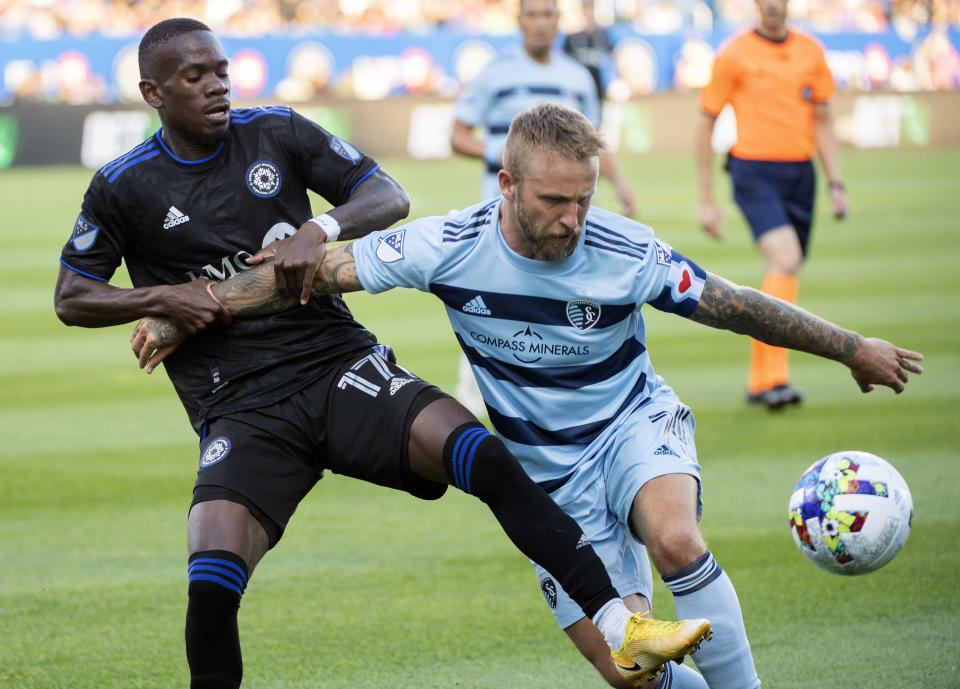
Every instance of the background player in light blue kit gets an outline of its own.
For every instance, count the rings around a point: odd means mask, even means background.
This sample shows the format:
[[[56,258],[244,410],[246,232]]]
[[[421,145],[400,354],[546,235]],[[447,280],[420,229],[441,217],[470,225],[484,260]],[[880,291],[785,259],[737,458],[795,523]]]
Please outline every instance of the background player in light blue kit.
[[[555,49],[559,17],[556,0],[521,0],[518,21],[522,34],[522,44],[511,48],[495,58],[463,89],[454,106],[455,120],[450,142],[454,152],[483,160],[484,168],[482,187],[483,199],[500,195],[498,176],[501,165],[501,155],[510,123],[516,114],[543,101],[557,102],[580,111],[599,129],[601,121],[601,105],[594,80],[589,70],[565,53]],[[636,211],[635,198],[611,151],[603,151],[600,160],[600,175],[609,179],[620,199],[623,215],[632,216]],[[478,416],[483,416],[484,405],[467,358],[460,357],[455,395],[460,402]],[[482,141],[474,132],[477,127],[484,130]]]
[[[485,164],[482,191],[484,199],[500,195],[498,180],[502,152],[510,123],[516,114],[543,101],[557,102],[580,111],[598,129],[601,121],[601,107],[593,78],[588,70],[574,59],[554,47],[558,32],[558,8],[555,0],[521,0],[518,21],[522,34],[522,44],[506,51],[492,60],[463,90],[453,107],[455,120],[450,145],[457,153],[483,159]],[[632,216],[636,210],[635,197],[621,172],[613,153],[605,150],[600,157],[600,175],[609,179],[619,197],[624,215]],[[473,131],[479,127],[484,128],[484,139],[479,139]]]
[[[902,392],[910,372],[921,373],[920,354],[839,327],[797,307],[713,275],[656,238],[650,228],[613,213],[589,207],[595,188],[602,141],[582,114],[556,104],[542,104],[520,114],[512,123],[499,179],[502,197],[443,217],[424,218],[330,250],[313,283],[317,292],[383,291],[399,285],[432,292],[443,300],[454,331],[473,365],[495,429],[531,476],[580,524],[630,606],[647,611],[652,583],[643,543],[674,599],[678,616],[709,618],[715,637],[692,656],[704,678],[686,668],[666,665],[658,686],[740,689],[759,686],[736,592],[699,534],[700,488],[693,415],[651,367],[640,309],[645,304],[709,325],[843,362],[864,393],[880,384]],[[539,567],[540,583],[557,619],[578,648],[613,686],[628,686],[614,671],[630,674],[615,655],[612,663],[601,635]],[[272,270],[249,270],[227,282],[239,300],[268,302],[277,296]],[[139,351],[142,361],[161,359],[177,342],[176,337],[148,343]],[[283,241],[275,247],[279,262],[285,250]]]

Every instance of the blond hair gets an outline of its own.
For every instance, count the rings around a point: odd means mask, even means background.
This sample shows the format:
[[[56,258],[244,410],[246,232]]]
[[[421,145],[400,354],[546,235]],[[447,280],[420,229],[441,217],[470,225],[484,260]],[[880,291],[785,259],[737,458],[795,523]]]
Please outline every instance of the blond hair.
[[[546,151],[558,154],[569,159],[578,161],[600,155],[605,148],[602,137],[589,120],[580,112],[552,102],[545,102],[520,112],[511,123],[502,156],[504,169],[510,172],[516,180],[522,179],[526,162],[535,151]]]

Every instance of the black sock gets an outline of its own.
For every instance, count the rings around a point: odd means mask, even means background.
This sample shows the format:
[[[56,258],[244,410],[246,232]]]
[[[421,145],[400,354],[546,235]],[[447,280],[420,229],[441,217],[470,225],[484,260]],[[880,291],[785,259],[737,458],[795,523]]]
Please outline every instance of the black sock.
[[[190,689],[237,689],[242,680],[242,660],[237,619],[240,602],[248,577],[246,565],[242,558],[228,551],[216,550],[193,553],[188,560],[188,603],[185,631],[186,648],[191,677]]]
[[[528,557],[546,569],[590,618],[610,599],[619,597],[602,563],[584,536],[576,521],[563,512],[542,488],[532,481],[501,441],[475,421],[456,428],[446,440],[444,448],[444,463],[452,484],[487,504],[512,542]]]

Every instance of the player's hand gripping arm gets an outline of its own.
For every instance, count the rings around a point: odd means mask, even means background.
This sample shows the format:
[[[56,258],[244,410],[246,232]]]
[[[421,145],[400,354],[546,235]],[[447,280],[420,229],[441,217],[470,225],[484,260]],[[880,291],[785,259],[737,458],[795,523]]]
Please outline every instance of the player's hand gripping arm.
[[[232,318],[254,318],[282,311],[298,303],[298,298],[280,292],[274,268],[269,262],[239,273],[227,280],[211,284],[211,293]],[[175,351],[190,333],[169,318],[149,317],[140,321],[131,335],[131,346],[140,366],[150,373],[163,360]],[[358,278],[353,255],[353,244],[345,244],[333,248],[325,254],[314,276],[310,295],[352,292],[364,289]],[[269,251],[265,250],[264,258],[269,258]]]
[[[722,239],[721,228],[723,221],[722,213],[714,198],[713,191],[713,165],[714,155],[711,142],[716,118],[702,112],[697,134],[696,148],[699,198],[699,221],[701,226],[708,235],[716,239]]]
[[[57,315],[66,325],[89,327],[105,327],[129,322],[145,316],[164,316],[172,320],[187,334],[192,334],[216,322],[229,323],[230,315],[213,297],[207,287],[210,281],[202,279],[176,285],[162,285],[138,288],[122,288],[84,276],[61,264],[54,295],[54,304]]]
[[[325,214],[335,220],[340,228],[339,239],[356,239],[379,229],[384,229],[409,214],[409,198],[399,183],[382,169],[378,170],[358,186],[347,202],[330,210]],[[249,264],[260,264],[267,256],[274,255],[273,269],[276,277],[277,289],[283,294],[299,300],[304,305],[310,296],[313,279],[324,258],[328,235],[315,221],[309,220],[300,226],[296,234],[273,244],[247,260]]]
[[[699,323],[747,335],[772,345],[791,348],[838,361],[848,366],[862,392],[871,392],[877,384],[890,387],[897,393],[903,392],[908,379],[908,373],[922,373],[922,367],[915,362],[923,360],[922,354],[897,347],[881,338],[867,338],[840,327],[796,306],[764,294],[754,289],[735,284],[708,272],[701,300],[689,318]]]

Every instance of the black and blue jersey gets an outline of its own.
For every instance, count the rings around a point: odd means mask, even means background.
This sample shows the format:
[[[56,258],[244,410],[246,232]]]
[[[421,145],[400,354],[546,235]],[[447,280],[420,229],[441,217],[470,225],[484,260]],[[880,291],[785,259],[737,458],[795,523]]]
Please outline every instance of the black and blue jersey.
[[[247,268],[244,259],[276,240],[289,235],[312,215],[307,189],[316,192],[334,206],[344,204],[358,185],[378,168],[375,161],[286,106],[232,109],[228,136],[211,156],[199,161],[181,161],[166,146],[161,131],[94,173],[69,241],[64,246],[60,261],[72,270],[95,280],[108,281],[123,261],[135,287],[182,283],[200,277],[223,280]],[[318,296],[310,302],[267,317],[234,321],[229,327],[213,326],[190,338],[164,364],[195,428],[206,418],[271,404],[318,378],[322,366],[375,343],[374,336],[357,323],[338,296]]]

